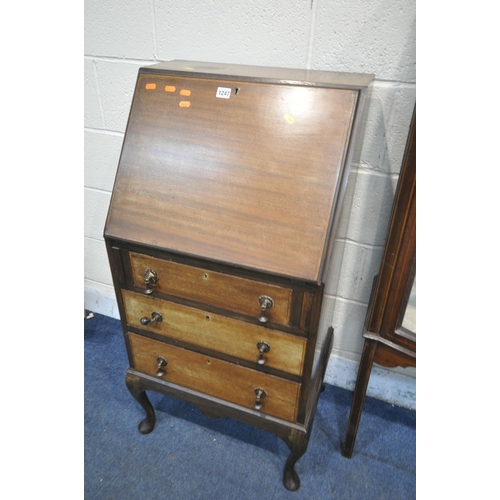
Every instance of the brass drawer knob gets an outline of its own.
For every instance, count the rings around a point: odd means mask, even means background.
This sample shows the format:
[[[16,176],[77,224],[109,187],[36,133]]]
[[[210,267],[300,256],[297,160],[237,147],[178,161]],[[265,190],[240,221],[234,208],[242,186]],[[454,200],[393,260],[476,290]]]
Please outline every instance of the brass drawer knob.
[[[146,325],[150,323],[157,323],[162,322],[162,317],[160,313],[156,312],[152,312],[151,314],[151,318],[143,317],[139,320],[142,325]]]
[[[263,405],[262,400],[266,396],[266,392],[261,388],[257,388],[253,391],[256,395],[256,399],[254,405],[254,409],[257,410],[261,410]]]
[[[158,279],[157,272],[152,269],[147,269],[145,270],[144,275],[144,281],[146,285],[146,288],[145,293],[150,295],[153,291],[152,286],[156,283]]]
[[[257,347],[259,351],[259,356],[257,359],[257,363],[260,365],[264,365],[266,361],[263,354],[270,351],[270,345],[264,341],[260,341],[257,343]]]
[[[166,359],[160,356],[156,359],[158,369],[156,373],[157,378],[158,377],[161,377],[167,373],[165,372],[167,371],[163,370],[163,367],[167,366],[168,362]]]
[[[266,316],[266,311],[268,308],[272,308],[274,306],[274,302],[272,298],[268,296],[264,295],[259,297],[258,301],[261,308],[261,316],[259,317],[259,321],[263,323],[267,322],[268,318]]]

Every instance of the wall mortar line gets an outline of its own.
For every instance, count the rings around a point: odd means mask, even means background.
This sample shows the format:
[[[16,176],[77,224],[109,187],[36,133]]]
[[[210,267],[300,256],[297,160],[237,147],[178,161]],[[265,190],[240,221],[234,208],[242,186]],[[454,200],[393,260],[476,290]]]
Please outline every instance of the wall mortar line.
[[[319,0],[311,0],[311,17],[309,37],[308,44],[307,58],[306,65],[306,69],[311,69],[312,67],[313,48],[314,44],[315,29],[317,10],[317,4]]]
[[[157,42],[156,24],[155,9],[155,2],[154,0],[150,0],[151,15],[152,27],[153,49],[153,56],[156,60],[158,55]]]
[[[105,124],[104,113],[102,102],[98,76],[97,65],[96,61],[93,58],[91,61],[93,69],[95,82],[96,86],[96,90],[99,107],[101,118],[102,127],[105,128]]]

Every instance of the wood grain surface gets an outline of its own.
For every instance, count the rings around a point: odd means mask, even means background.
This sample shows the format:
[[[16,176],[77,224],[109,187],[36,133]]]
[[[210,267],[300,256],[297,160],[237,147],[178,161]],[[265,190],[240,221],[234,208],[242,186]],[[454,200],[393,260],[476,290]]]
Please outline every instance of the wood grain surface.
[[[134,334],[128,333],[135,368],[145,374],[155,376],[157,369],[157,357],[161,356],[169,362],[164,369],[166,373],[161,379],[249,408],[253,408],[256,397],[254,391],[257,387],[264,389],[267,395],[262,401],[263,405],[261,412],[292,422],[296,420],[298,399],[300,391],[300,384],[256,371],[185,349],[176,347]]]
[[[333,207],[358,95],[357,90],[292,85],[182,77],[159,74],[140,74],[124,142],[105,232],[109,236],[284,276],[317,281],[327,241]],[[218,87],[230,89],[230,98],[216,98]]]
[[[149,268],[156,270],[158,277],[157,283],[151,288],[156,291],[208,304],[228,310],[256,317],[260,317],[261,311],[258,298],[263,295],[271,296],[275,304],[265,312],[269,321],[285,325],[289,324],[292,290],[281,287],[226,274],[134,253],[131,253],[130,259],[134,284],[144,288],[144,271]]]
[[[263,341],[269,344],[271,350],[264,354],[265,366],[296,375],[301,375],[302,371],[306,344],[306,339],[260,326],[233,319],[201,310],[125,290],[121,290],[126,313],[127,324],[134,327],[145,329],[185,342],[253,362],[258,368],[257,359],[259,355],[258,342]],[[141,325],[140,321],[142,317],[150,318],[153,311],[162,314],[162,323],[151,323],[145,326]]]

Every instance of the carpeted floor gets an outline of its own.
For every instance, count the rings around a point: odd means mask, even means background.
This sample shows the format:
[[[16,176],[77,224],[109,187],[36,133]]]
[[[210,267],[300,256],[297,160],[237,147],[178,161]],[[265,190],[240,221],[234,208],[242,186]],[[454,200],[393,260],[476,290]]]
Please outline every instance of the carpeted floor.
[[[286,490],[282,482],[282,472],[289,450],[282,440],[272,434],[226,418],[214,420],[205,417],[193,406],[153,392],[148,393],[156,412],[156,427],[151,434],[141,435],[136,428],[145,413],[128,392],[124,382],[128,362],[119,322],[111,318],[96,314],[85,322],[85,499],[90,500],[221,499],[352,499],[409,500],[416,497],[416,415],[414,411],[401,408],[370,398],[366,400],[352,459],[343,458],[339,448],[345,432],[353,392],[328,385],[321,395],[308,450],[295,466],[302,482],[300,489],[293,493]]]

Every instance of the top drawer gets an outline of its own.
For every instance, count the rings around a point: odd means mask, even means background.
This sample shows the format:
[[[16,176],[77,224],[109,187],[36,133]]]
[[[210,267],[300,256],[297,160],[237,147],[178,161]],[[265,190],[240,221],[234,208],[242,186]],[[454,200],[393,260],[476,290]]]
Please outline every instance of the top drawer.
[[[290,315],[292,295],[292,290],[278,286],[190,266],[135,253],[130,253],[131,266],[134,284],[145,289],[149,287],[155,291],[196,301],[251,316],[261,317],[260,297],[266,296],[272,299],[273,306],[266,309],[265,316],[270,322],[286,325],[290,324]],[[156,282],[148,286],[145,281],[145,272],[150,269],[155,272]]]

